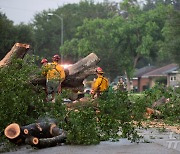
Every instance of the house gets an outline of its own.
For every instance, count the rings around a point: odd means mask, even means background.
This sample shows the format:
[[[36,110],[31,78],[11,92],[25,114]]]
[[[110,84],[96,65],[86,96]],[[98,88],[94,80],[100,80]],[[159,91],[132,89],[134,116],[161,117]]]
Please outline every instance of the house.
[[[146,89],[152,88],[155,84],[156,82],[163,83],[168,86],[172,86],[174,87],[179,86],[180,82],[180,77],[179,66],[176,64],[171,64],[161,67],[158,68],[153,66],[147,66],[140,69],[136,70],[134,77],[132,81],[133,81],[133,85],[135,88],[136,86],[139,92],[140,92]]]

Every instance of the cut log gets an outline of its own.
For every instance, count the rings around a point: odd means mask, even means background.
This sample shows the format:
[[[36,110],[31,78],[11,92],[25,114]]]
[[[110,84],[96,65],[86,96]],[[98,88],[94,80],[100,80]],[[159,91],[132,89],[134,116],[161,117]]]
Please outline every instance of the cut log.
[[[12,142],[16,144],[20,144],[24,143],[26,137],[19,125],[17,123],[13,123],[9,125],[5,128],[4,133],[7,138]]]
[[[47,138],[39,139],[35,137],[33,137],[31,136],[26,139],[25,143],[30,145],[33,146],[40,148],[43,148],[55,146],[60,144],[61,143],[65,143],[66,139],[66,134],[64,131],[63,133],[57,136],[51,138]]]
[[[65,143],[66,139],[66,134],[64,131],[62,134],[51,138],[41,139],[39,139],[39,145],[38,143],[37,147],[41,148],[55,146],[61,143]]]
[[[146,108],[146,110],[145,117],[148,118],[149,118],[153,115],[159,117],[161,116],[161,112],[157,110],[150,108]]]
[[[41,122],[43,123],[34,123],[26,126],[22,126],[21,128],[24,133],[25,134],[31,136],[33,136],[39,138],[46,138],[53,137],[55,134],[56,136],[60,134],[56,134],[56,131],[52,129],[56,129],[59,128],[55,125],[57,124],[51,123]]]
[[[0,62],[0,67],[3,67],[9,65],[11,63],[12,59],[12,58],[16,57],[14,58],[19,58],[23,59],[28,50],[29,50],[30,46],[31,45],[19,43],[16,43],[12,48]]]
[[[39,139],[37,137],[29,136],[25,139],[25,143],[29,145],[38,145],[39,141]]]
[[[39,139],[40,138],[50,138],[62,134],[63,130],[58,127],[57,126],[53,119],[50,119],[49,117],[49,121],[46,120],[28,125],[26,126],[21,126],[20,128],[19,124],[15,123],[8,125],[5,129],[4,133],[7,138],[12,142],[16,144],[24,143],[26,138],[30,136],[31,136],[35,137]],[[32,141],[35,142],[37,141]]]
[[[96,71],[97,66],[96,66],[100,60],[95,53],[92,53],[90,54],[84,58],[80,60],[76,63],[66,69],[66,79],[63,81],[62,86],[62,87],[66,88],[70,88],[76,90],[76,91],[81,90],[82,90],[84,85],[83,84],[83,80],[89,76],[92,75],[96,74],[95,69]],[[45,86],[46,80],[44,77],[35,77],[35,76],[31,79],[31,83],[34,85],[38,85]]]

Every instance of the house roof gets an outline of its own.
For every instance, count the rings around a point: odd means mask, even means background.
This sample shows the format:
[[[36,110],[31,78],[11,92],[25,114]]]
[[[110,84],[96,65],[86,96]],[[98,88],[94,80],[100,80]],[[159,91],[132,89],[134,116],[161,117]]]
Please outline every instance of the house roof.
[[[178,64],[171,64],[164,66],[153,70],[143,74],[142,77],[147,77],[160,76],[158,77],[162,76],[165,76],[169,73],[178,69],[179,68]]]
[[[140,77],[149,72],[155,69],[155,67],[153,66],[145,66],[145,67],[138,69],[136,69],[134,76],[136,77]]]

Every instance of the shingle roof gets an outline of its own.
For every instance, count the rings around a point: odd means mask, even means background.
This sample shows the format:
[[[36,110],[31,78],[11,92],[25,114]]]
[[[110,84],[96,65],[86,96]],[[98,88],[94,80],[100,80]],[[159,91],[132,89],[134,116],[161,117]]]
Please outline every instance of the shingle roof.
[[[166,76],[167,74],[168,73],[176,70],[180,67],[176,64],[171,64],[164,66],[153,70],[146,73],[141,76],[145,77],[149,77],[152,76],[150,77],[155,76]]]
[[[153,66],[146,66],[142,68],[136,70],[134,76],[136,77],[140,77],[145,74],[155,69],[155,67]]]

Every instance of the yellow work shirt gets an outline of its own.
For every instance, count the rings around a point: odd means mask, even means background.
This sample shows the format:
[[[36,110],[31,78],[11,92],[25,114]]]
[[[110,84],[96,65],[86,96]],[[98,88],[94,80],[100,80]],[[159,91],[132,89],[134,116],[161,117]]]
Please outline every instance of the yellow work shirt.
[[[94,82],[92,85],[92,90],[95,92],[99,91],[100,92],[106,91],[108,89],[109,83],[108,79],[101,75],[98,75],[98,77]]]
[[[47,80],[49,80],[53,79],[63,81],[65,78],[65,74],[64,69],[61,65],[56,62],[51,62],[53,63],[48,63],[46,67],[45,65],[45,71]],[[47,74],[46,72],[47,69]]]

